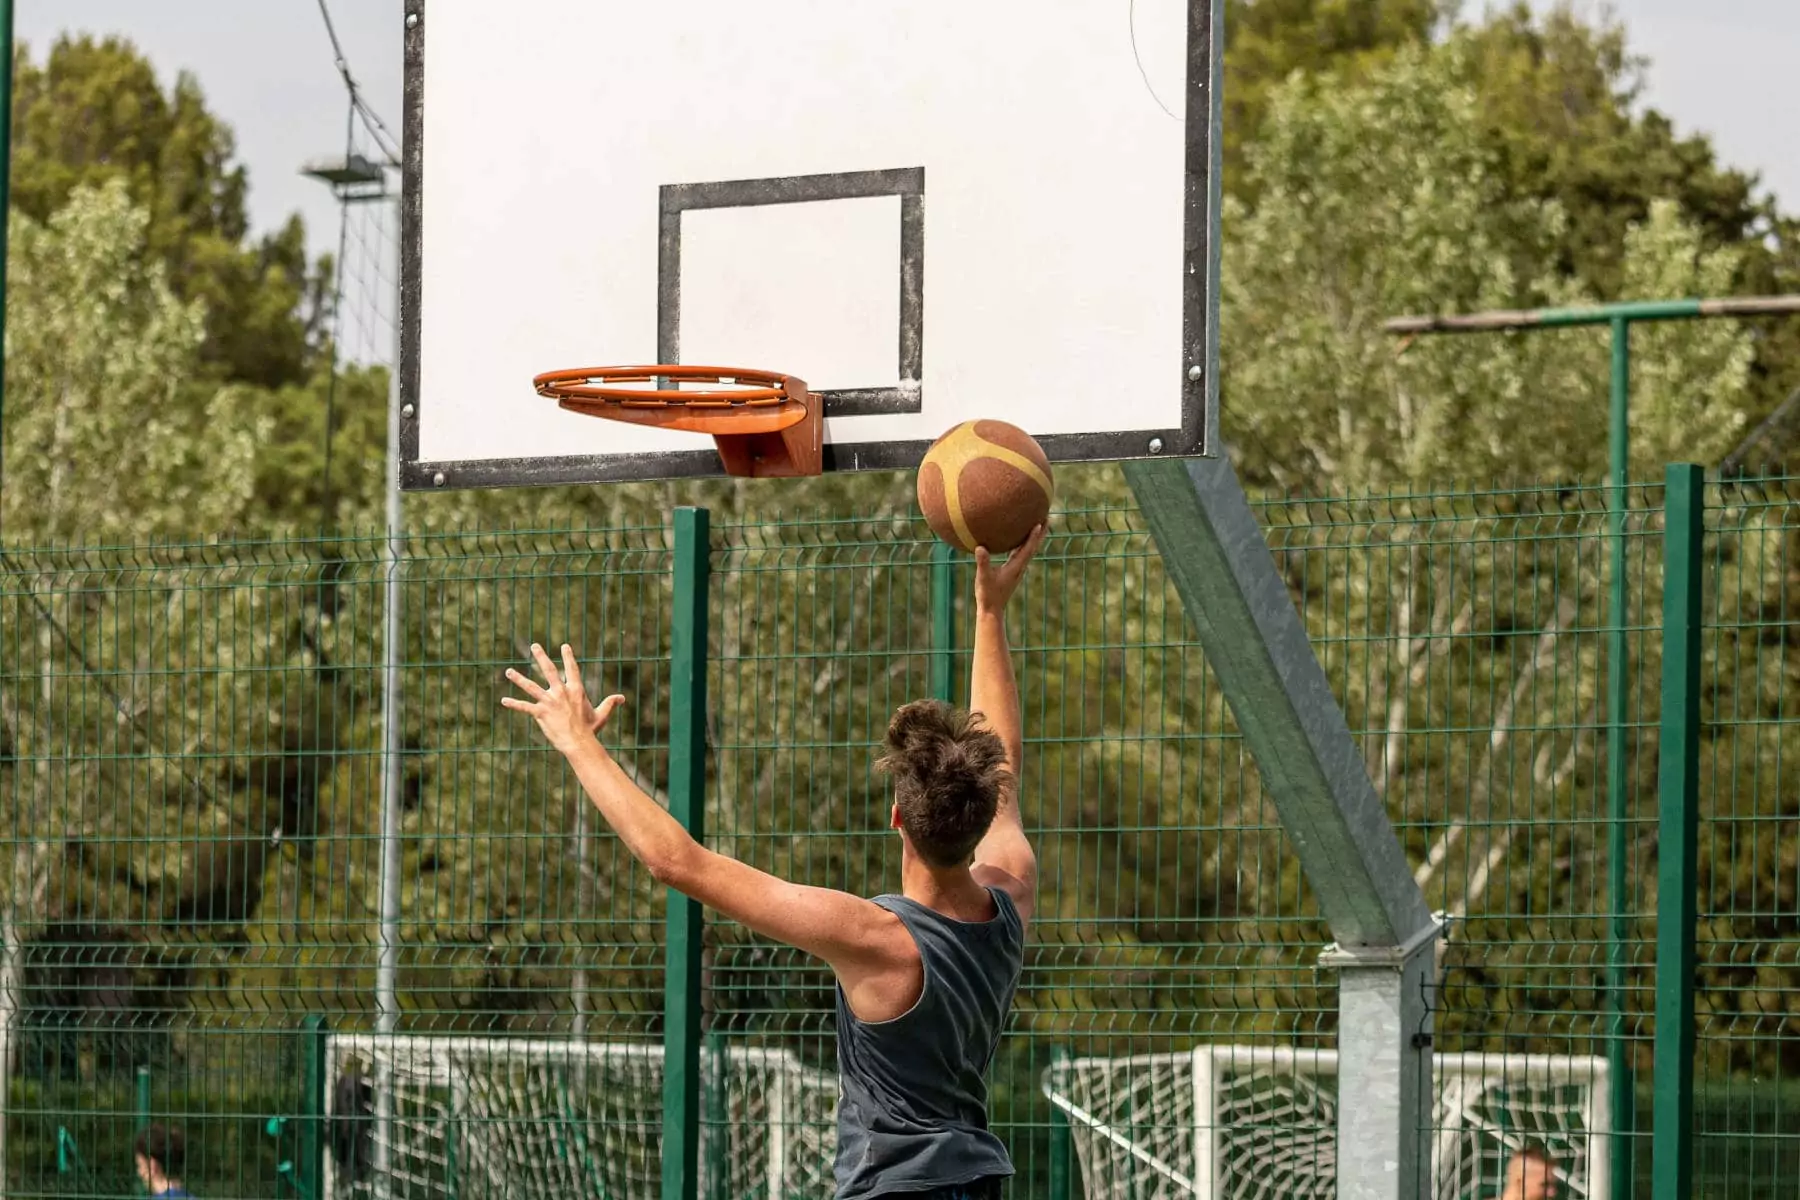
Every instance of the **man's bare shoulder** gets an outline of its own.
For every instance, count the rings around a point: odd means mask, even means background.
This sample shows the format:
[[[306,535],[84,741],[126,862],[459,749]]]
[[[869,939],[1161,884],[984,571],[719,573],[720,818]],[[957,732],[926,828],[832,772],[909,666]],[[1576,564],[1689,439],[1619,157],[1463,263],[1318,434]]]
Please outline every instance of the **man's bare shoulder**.
[[[976,863],[971,870],[972,877],[983,886],[998,889],[1007,895],[1018,913],[1022,924],[1028,924],[1034,912],[1036,888],[1034,879],[1026,879],[995,865],[987,863]]]

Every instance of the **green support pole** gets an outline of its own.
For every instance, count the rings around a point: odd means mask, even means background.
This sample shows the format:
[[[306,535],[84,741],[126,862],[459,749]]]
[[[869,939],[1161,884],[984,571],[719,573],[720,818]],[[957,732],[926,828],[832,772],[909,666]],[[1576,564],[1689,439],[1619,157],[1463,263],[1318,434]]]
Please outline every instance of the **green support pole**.
[[[1663,614],[1663,663],[1659,741],[1657,927],[1654,1062],[1653,1200],[1688,1200],[1692,1193],[1695,1012],[1695,960],[1701,647],[1704,562],[1704,472],[1699,465],[1680,464],[1667,469]]]
[[[706,1033],[706,1065],[707,1085],[705,1099],[706,1124],[703,1142],[706,1165],[706,1200],[729,1200],[730,1190],[729,1167],[729,1142],[727,1094],[727,1043],[722,1031],[711,1030]]]
[[[1800,313],[1800,293],[1773,296],[1633,301],[1573,308],[1554,308],[1527,310],[1503,310],[1461,315],[1404,316],[1384,321],[1383,329],[1392,334],[1410,336],[1437,333],[1469,333],[1577,327],[1630,322],[1731,318]]]
[[[954,548],[940,540],[932,548],[930,584],[931,631],[931,653],[929,673],[929,693],[933,698],[954,703],[955,611],[955,581]]]
[[[1631,1196],[1634,1093],[1625,1036],[1627,908],[1629,904],[1627,753],[1628,658],[1627,523],[1629,504],[1629,319],[1616,315],[1611,321],[1611,375],[1609,417],[1609,470],[1607,505],[1610,558],[1608,608],[1606,703],[1606,774],[1608,827],[1608,888],[1606,1025],[1613,1128],[1610,1173],[1616,1193],[1623,1198]]]
[[[134,1136],[143,1132],[151,1122],[152,1112],[152,1076],[149,1066],[138,1066],[135,1075],[134,1104]],[[132,1190],[139,1194],[147,1194],[141,1182]]]
[[[10,174],[13,97],[14,6],[11,0],[0,0],[0,33],[6,52],[0,64],[0,361],[4,361],[4,334],[6,313],[8,238],[10,203]],[[4,1038],[0,1038],[0,1196],[11,1195],[6,1164],[9,1159],[7,1136],[12,1114],[10,1076],[6,1068],[17,1048],[11,1040],[16,1033],[15,1013],[8,1011],[0,1019],[7,1022]],[[4,479],[4,380],[0,371],[0,480]],[[3,997],[4,1002],[11,1003],[15,997]]]
[[[10,214],[10,168],[12,147],[14,6],[12,0],[0,0],[0,37],[4,42],[6,53],[0,65],[0,215]],[[8,220],[0,220],[0,346],[3,346],[7,292]],[[0,382],[0,430],[3,430],[4,404],[3,382]],[[4,450],[4,437],[0,433],[0,451]],[[0,1150],[4,1145],[4,1137],[0,1134]]]
[[[674,513],[673,622],[671,642],[669,788],[670,812],[698,840],[704,840],[705,718],[707,707],[708,577],[710,544],[709,515],[706,509],[682,507]],[[702,910],[698,903],[670,889],[667,900],[662,1168],[662,1200],[696,1200],[700,1121],[700,1091]]]
[[[321,1197],[323,1180],[324,1125],[327,1113],[327,1072],[326,1068],[329,1028],[325,1016],[310,1013],[301,1023],[302,1097],[298,1136],[299,1144],[296,1166],[296,1181],[306,1197]]]

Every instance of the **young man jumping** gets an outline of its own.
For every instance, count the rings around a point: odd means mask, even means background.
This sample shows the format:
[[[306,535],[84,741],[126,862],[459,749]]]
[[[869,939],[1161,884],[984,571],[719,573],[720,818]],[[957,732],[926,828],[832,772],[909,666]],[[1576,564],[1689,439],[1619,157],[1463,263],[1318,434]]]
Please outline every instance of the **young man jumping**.
[[[542,684],[513,669],[506,674],[527,698],[505,697],[503,705],[530,714],[553,746],[565,756],[599,813],[654,878],[761,934],[821,958],[836,974],[840,1091],[836,1177],[838,1200],[894,1197],[991,1200],[1014,1170],[1004,1146],[988,1128],[985,1079],[1021,976],[1024,932],[1035,902],[1036,858],[1021,821],[1016,786],[1022,755],[1020,706],[1004,622],[1004,610],[1045,534],[1042,526],[1001,566],[977,552],[970,712],[930,700],[907,704],[893,715],[879,767],[893,778],[892,822],[901,844],[901,894],[867,899],[832,889],[796,885],[704,848],[630,779],[595,737],[625,698],[610,695],[596,708],[588,698],[571,648],[564,644],[560,673],[541,646],[532,646]]]

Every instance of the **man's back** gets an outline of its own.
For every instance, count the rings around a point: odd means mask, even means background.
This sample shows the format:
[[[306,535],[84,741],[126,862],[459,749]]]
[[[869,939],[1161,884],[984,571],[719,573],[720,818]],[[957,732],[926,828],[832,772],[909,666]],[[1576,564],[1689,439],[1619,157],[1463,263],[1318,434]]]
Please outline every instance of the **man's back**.
[[[837,1002],[839,1067],[842,1081],[836,1178],[838,1200],[860,1200],[885,1193],[942,1188],[1011,1175],[1012,1167],[1003,1145],[987,1128],[985,1078],[1019,982],[1023,953],[1023,925],[1012,899],[1000,888],[989,888],[997,911],[989,922],[961,922],[901,896],[881,896],[874,902],[901,918],[917,944],[924,968],[924,987],[915,1006],[897,1019],[872,1023],[855,1018],[840,987]]]

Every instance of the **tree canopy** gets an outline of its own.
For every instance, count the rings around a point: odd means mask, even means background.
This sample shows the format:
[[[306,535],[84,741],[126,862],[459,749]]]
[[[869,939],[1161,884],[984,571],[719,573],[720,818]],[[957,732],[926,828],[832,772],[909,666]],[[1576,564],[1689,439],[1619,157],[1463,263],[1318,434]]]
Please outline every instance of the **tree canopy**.
[[[1330,491],[1494,478],[1593,479],[1605,470],[1607,376],[1603,330],[1432,339],[1406,351],[1380,327],[1386,318],[1405,313],[1580,304],[1597,298],[1590,284],[1559,269],[1568,220],[1559,200],[1515,192],[1483,130],[1481,98],[1468,84],[1465,46],[1406,50],[1359,83],[1331,76],[1297,76],[1274,91],[1261,136],[1247,151],[1245,169],[1255,202],[1227,201],[1222,249],[1222,406],[1243,467],[1251,477],[1287,488]],[[1671,453],[1716,462],[1746,424],[1752,340],[1733,323],[1640,330],[1636,357],[1634,471],[1655,472]],[[1624,229],[1621,283],[1649,295],[1715,294],[1730,290],[1740,255],[1734,248],[1711,246],[1676,201],[1663,200]]]
[[[1442,0],[1225,0],[1227,51],[1224,67],[1224,157],[1226,186],[1240,195],[1255,184],[1242,172],[1244,148],[1259,136],[1269,109],[1271,93],[1293,75],[1328,72],[1353,76],[1383,63],[1401,48],[1425,44],[1442,24],[1451,5]]]
[[[118,180],[147,217],[142,250],[162,264],[171,291],[182,300],[204,303],[206,336],[199,347],[198,366],[214,378],[271,387],[304,382],[316,344],[321,277],[307,262],[304,226],[297,215],[263,238],[250,237],[246,205],[250,180],[238,161],[232,129],[208,108],[197,79],[185,72],[165,91],[148,59],[125,39],[82,36],[57,39],[40,64],[22,46],[15,54],[12,202],[18,213],[45,222],[79,189]]]
[[[0,498],[0,526],[14,546],[204,536],[248,527],[254,458],[270,426],[264,414],[231,404],[219,389],[202,403],[185,403],[204,340],[202,304],[175,296],[162,263],[145,252],[151,216],[132,202],[122,179],[98,187],[78,186],[44,223],[16,211],[12,222],[6,318],[7,462]]]
[[[1620,21],[1563,3],[1540,15],[1521,1],[1458,20],[1458,5],[1409,0],[1358,3],[1335,0],[1232,0],[1228,9],[1226,190],[1253,209],[1264,177],[1248,162],[1253,148],[1266,138],[1276,93],[1296,75],[1354,85],[1405,51],[1429,52],[1474,99],[1475,130],[1496,193],[1510,202],[1553,202],[1562,214],[1546,256],[1536,244],[1511,249],[1515,278],[1551,271],[1594,301],[1659,298],[1674,294],[1639,291],[1651,281],[1626,272],[1628,230],[1648,220],[1658,202],[1671,202],[1707,248],[1731,251],[1733,270],[1705,281],[1720,295],[1800,291],[1800,225],[1752,174],[1721,162],[1706,135],[1682,133],[1645,99],[1650,64],[1630,51],[1629,31]],[[1779,318],[1747,323],[1754,351],[1745,408],[1751,420],[1761,419],[1800,384],[1800,321]],[[1423,300],[1438,311],[1453,311],[1469,298],[1454,294]]]

